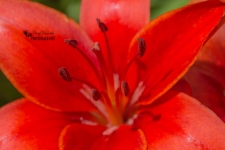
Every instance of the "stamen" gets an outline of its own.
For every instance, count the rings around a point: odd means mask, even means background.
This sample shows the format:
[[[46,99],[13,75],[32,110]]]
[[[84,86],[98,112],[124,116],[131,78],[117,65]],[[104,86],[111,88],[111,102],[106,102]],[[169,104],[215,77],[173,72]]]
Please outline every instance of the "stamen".
[[[102,53],[101,48],[98,42],[95,42],[93,46],[92,45],[92,50],[95,54],[99,62],[100,66],[103,79],[105,85],[108,90],[109,88],[109,86],[107,86],[107,80],[111,86],[112,85],[113,85],[112,73],[110,72],[109,71],[107,64],[107,62],[106,62]],[[109,78],[106,78],[107,77]]]
[[[108,76],[109,76],[107,65],[105,60],[101,51],[101,48],[98,42],[95,42],[92,48],[92,50],[95,54],[98,59],[99,63],[101,67],[102,72],[105,72],[107,77]]]
[[[58,73],[60,76],[62,78],[67,81],[71,82],[72,80],[85,84],[90,87],[96,89],[96,87],[91,83],[87,81],[81,79],[75,78],[71,76],[70,75],[66,68],[64,67],[62,67],[58,69]]]
[[[138,38],[138,54],[140,57],[141,58],[144,54],[146,50],[146,43],[144,39],[142,38]]]
[[[87,120],[82,117],[80,117],[80,122],[83,124],[95,126],[99,123],[96,122],[92,122],[94,121]]]
[[[136,56],[139,56],[141,58],[144,54],[146,50],[146,43],[144,39],[142,38],[138,38],[138,50],[137,54],[133,56],[133,57],[126,66],[124,73],[122,76],[122,79],[124,79],[130,67],[133,63],[134,61],[135,63],[135,61],[138,57]]]
[[[78,43],[77,40],[71,39],[65,39],[64,41],[74,48],[78,50],[78,51],[85,59],[91,67],[95,73],[99,81],[102,81],[101,74],[100,76],[99,72],[93,63],[83,51],[78,47]],[[102,86],[104,87],[105,85]],[[102,82],[104,83],[104,81]]]
[[[135,107],[135,104],[139,99],[142,95],[143,91],[145,90],[145,86],[143,81],[142,81],[138,83],[138,85],[134,91],[131,97],[131,98],[127,104],[125,112],[125,118],[130,118],[128,117],[132,116],[131,112],[135,112],[137,107]]]
[[[121,84],[121,89],[124,95],[127,96],[128,96],[130,90],[129,87],[128,83],[126,81],[122,81]]]
[[[108,31],[108,27],[98,18],[96,20],[99,27],[102,32],[107,32]]]
[[[65,67],[60,68],[58,69],[58,73],[62,79],[64,79],[66,81],[71,82],[72,80],[72,78],[69,73]]]
[[[74,48],[77,48],[78,43],[77,40],[71,39],[65,39],[64,42],[65,42]]]
[[[121,78],[124,79],[130,67],[137,58],[138,54],[136,54],[129,62],[126,66],[126,67],[123,74]]]
[[[85,84],[90,87],[96,89],[96,87],[91,83],[87,81],[76,78],[72,77],[71,76],[72,80],[74,80],[81,83]]]
[[[105,40],[107,48],[107,52],[108,58],[109,62],[108,60],[109,66],[111,69],[111,70],[115,71],[114,70],[113,62],[111,57],[112,56],[111,52],[108,38],[106,34],[106,33],[108,30],[108,28],[105,23],[103,23],[98,17],[96,20],[98,25],[100,29],[103,33]]]
[[[142,95],[142,94],[144,91],[146,87],[146,84],[145,86],[143,81],[140,81],[138,84],[138,85],[134,91],[132,96],[129,102],[128,108],[129,107],[130,107],[134,105],[139,99]]]
[[[92,89],[93,89],[95,88],[90,88],[90,87],[84,84],[82,89],[81,87],[79,90],[92,104],[101,112],[100,115],[100,116],[94,112],[89,112],[94,116],[98,115],[97,116],[99,117],[96,118],[102,117],[106,119],[107,120],[109,120],[107,112],[105,106],[102,102],[103,101],[97,101],[93,100],[92,93]]]
[[[93,89],[92,92],[92,96],[95,101],[97,101],[101,98],[101,94],[97,89]]]
[[[107,136],[108,136],[112,134],[112,133],[118,129],[118,126],[113,126],[108,128],[101,134]]]

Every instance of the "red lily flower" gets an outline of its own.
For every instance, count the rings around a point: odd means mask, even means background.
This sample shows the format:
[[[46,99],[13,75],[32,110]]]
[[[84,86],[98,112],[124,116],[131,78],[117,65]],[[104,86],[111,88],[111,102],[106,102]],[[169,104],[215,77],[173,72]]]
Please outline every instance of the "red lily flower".
[[[193,98],[183,93],[173,90],[168,91],[185,73],[194,61],[199,50],[220,21],[224,10],[224,3],[217,1],[209,1],[188,6],[168,13],[147,24],[149,16],[149,1],[91,0],[93,1],[83,0],[81,10],[81,27],[65,16],[49,8],[33,2],[7,1],[0,1],[0,29],[2,42],[0,46],[0,68],[18,90],[26,97],[11,103],[0,109],[0,127],[0,148],[4,150],[13,149],[108,149],[187,149],[225,149],[225,145],[220,144],[225,140],[225,129],[224,124],[216,115]],[[54,40],[47,40],[43,37],[32,38],[34,33],[28,31],[39,31],[54,32]]]

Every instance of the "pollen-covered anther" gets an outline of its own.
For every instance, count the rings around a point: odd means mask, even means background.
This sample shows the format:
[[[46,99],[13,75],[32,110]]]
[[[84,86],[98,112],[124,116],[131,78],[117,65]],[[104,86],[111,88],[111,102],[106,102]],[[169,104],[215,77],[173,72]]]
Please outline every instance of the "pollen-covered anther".
[[[58,69],[58,73],[60,77],[66,81],[71,82],[72,80],[72,78],[69,73],[65,67],[62,67]]]
[[[130,91],[128,83],[126,81],[122,81],[121,84],[121,88],[122,92],[125,96],[129,96],[128,95]]]
[[[77,40],[71,39],[65,39],[64,42],[65,42],[74,48],[76,48],[78,44]]]
[[[95,51],[100,51],[101,50],[100,46],[98,42],[94,42],[93,47],[92,45],[92,50]]]
[[[97,101],[101,98],[101,94],[97,89],[93,89],[92,92],[92,98],[96,101]]]
[[[103,23],[98,17],[96,20],[99,27],[102,32],[107,32],[108,31],[108,27],[104,24],[106,23]]]
[[[146,43],[144,39],[142,38],[138,38],[138,54],[141,58],[143,56],[146,50]]]

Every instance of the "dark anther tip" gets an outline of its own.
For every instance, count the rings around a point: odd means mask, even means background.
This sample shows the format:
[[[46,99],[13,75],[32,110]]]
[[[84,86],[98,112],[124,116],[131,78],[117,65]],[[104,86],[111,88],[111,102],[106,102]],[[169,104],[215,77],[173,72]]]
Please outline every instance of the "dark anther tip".
[[[101,98],[101,94],[97,89],[93,89],[92,92],[92,96],[95,101],[97,101]]]
[[[71,46],[75,48],[78,44],[77,40],[71,39],[65,39],[64,42],[65,42]]]
[[[102,32],[107,32],[108,31],[108,27],[104,24],[106,23],[103,23],[98,17],[96,20],[99,27]]]
[[[122,81],[121,84],[121,89],[124,95],[127,96],[128,96],[128,95],[130,91],[128,83],[126,81]]]
[[[142,38],[138,38],[138,54],[141,58],[143,56],[146,50],[146,43],[144,39]]]
[[[69,73],[65,67],[62,67],[58,69],[58,73],[60,77],[66,81],[71,82],[72,80],[72,79]]]

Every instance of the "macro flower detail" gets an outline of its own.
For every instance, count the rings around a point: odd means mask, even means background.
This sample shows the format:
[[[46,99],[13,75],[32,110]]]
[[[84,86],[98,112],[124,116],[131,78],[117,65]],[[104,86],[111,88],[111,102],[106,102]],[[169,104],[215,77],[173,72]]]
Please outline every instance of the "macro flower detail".
[[[0,123],[0,149],[6,150],[11,149],[34,149],[87,150],[91,149],[114,150],[121,149],[125,150],[136,149],[224,149],[225,145],[220,144],[225,140],[225,130],[224,123],[212,112],[202,105],[198,101],[173,87],[177,82],[187,71],[194,62],[199,51],[208,38],[215,32],[220,21],[223,16],[225,4],[217,0],[204,2],[187,6],[167,13],[157,18],[149,23],[149,1],[145,0],[138,1],[134,0],[129,1],[111,0],[82,0],[80,26],[62,14],[54,10],[33,2],[8,0],[9,1],[0,1],[0,30],[2,43],[0,47],[0,68],[17,89],[23,94],[24,98],[15,101],[1,108],[0,113],[1,118]],[[30,39],[24,35],[22,31],[33,31],[45,30],[54,32],[54,40],[39,41]]]
[[[192,92],[190,95],[194,97],[217,114],[219,118],[225,122],[225,109],[224,98],[225,80],[224,75],[225,59],[224,50],[225,48],[223,43],[224,39],[224,35],[225,29],[224,21],[222,21],[220,26],[222,26],[220,28],[204,46],[199,53],[198,57],[196,61],[192,67],[189,70],[184,77],[184,79],[189,83],[191,90],[192,88]],[[192,0],[192,2],[199,2],[202,0]]]

